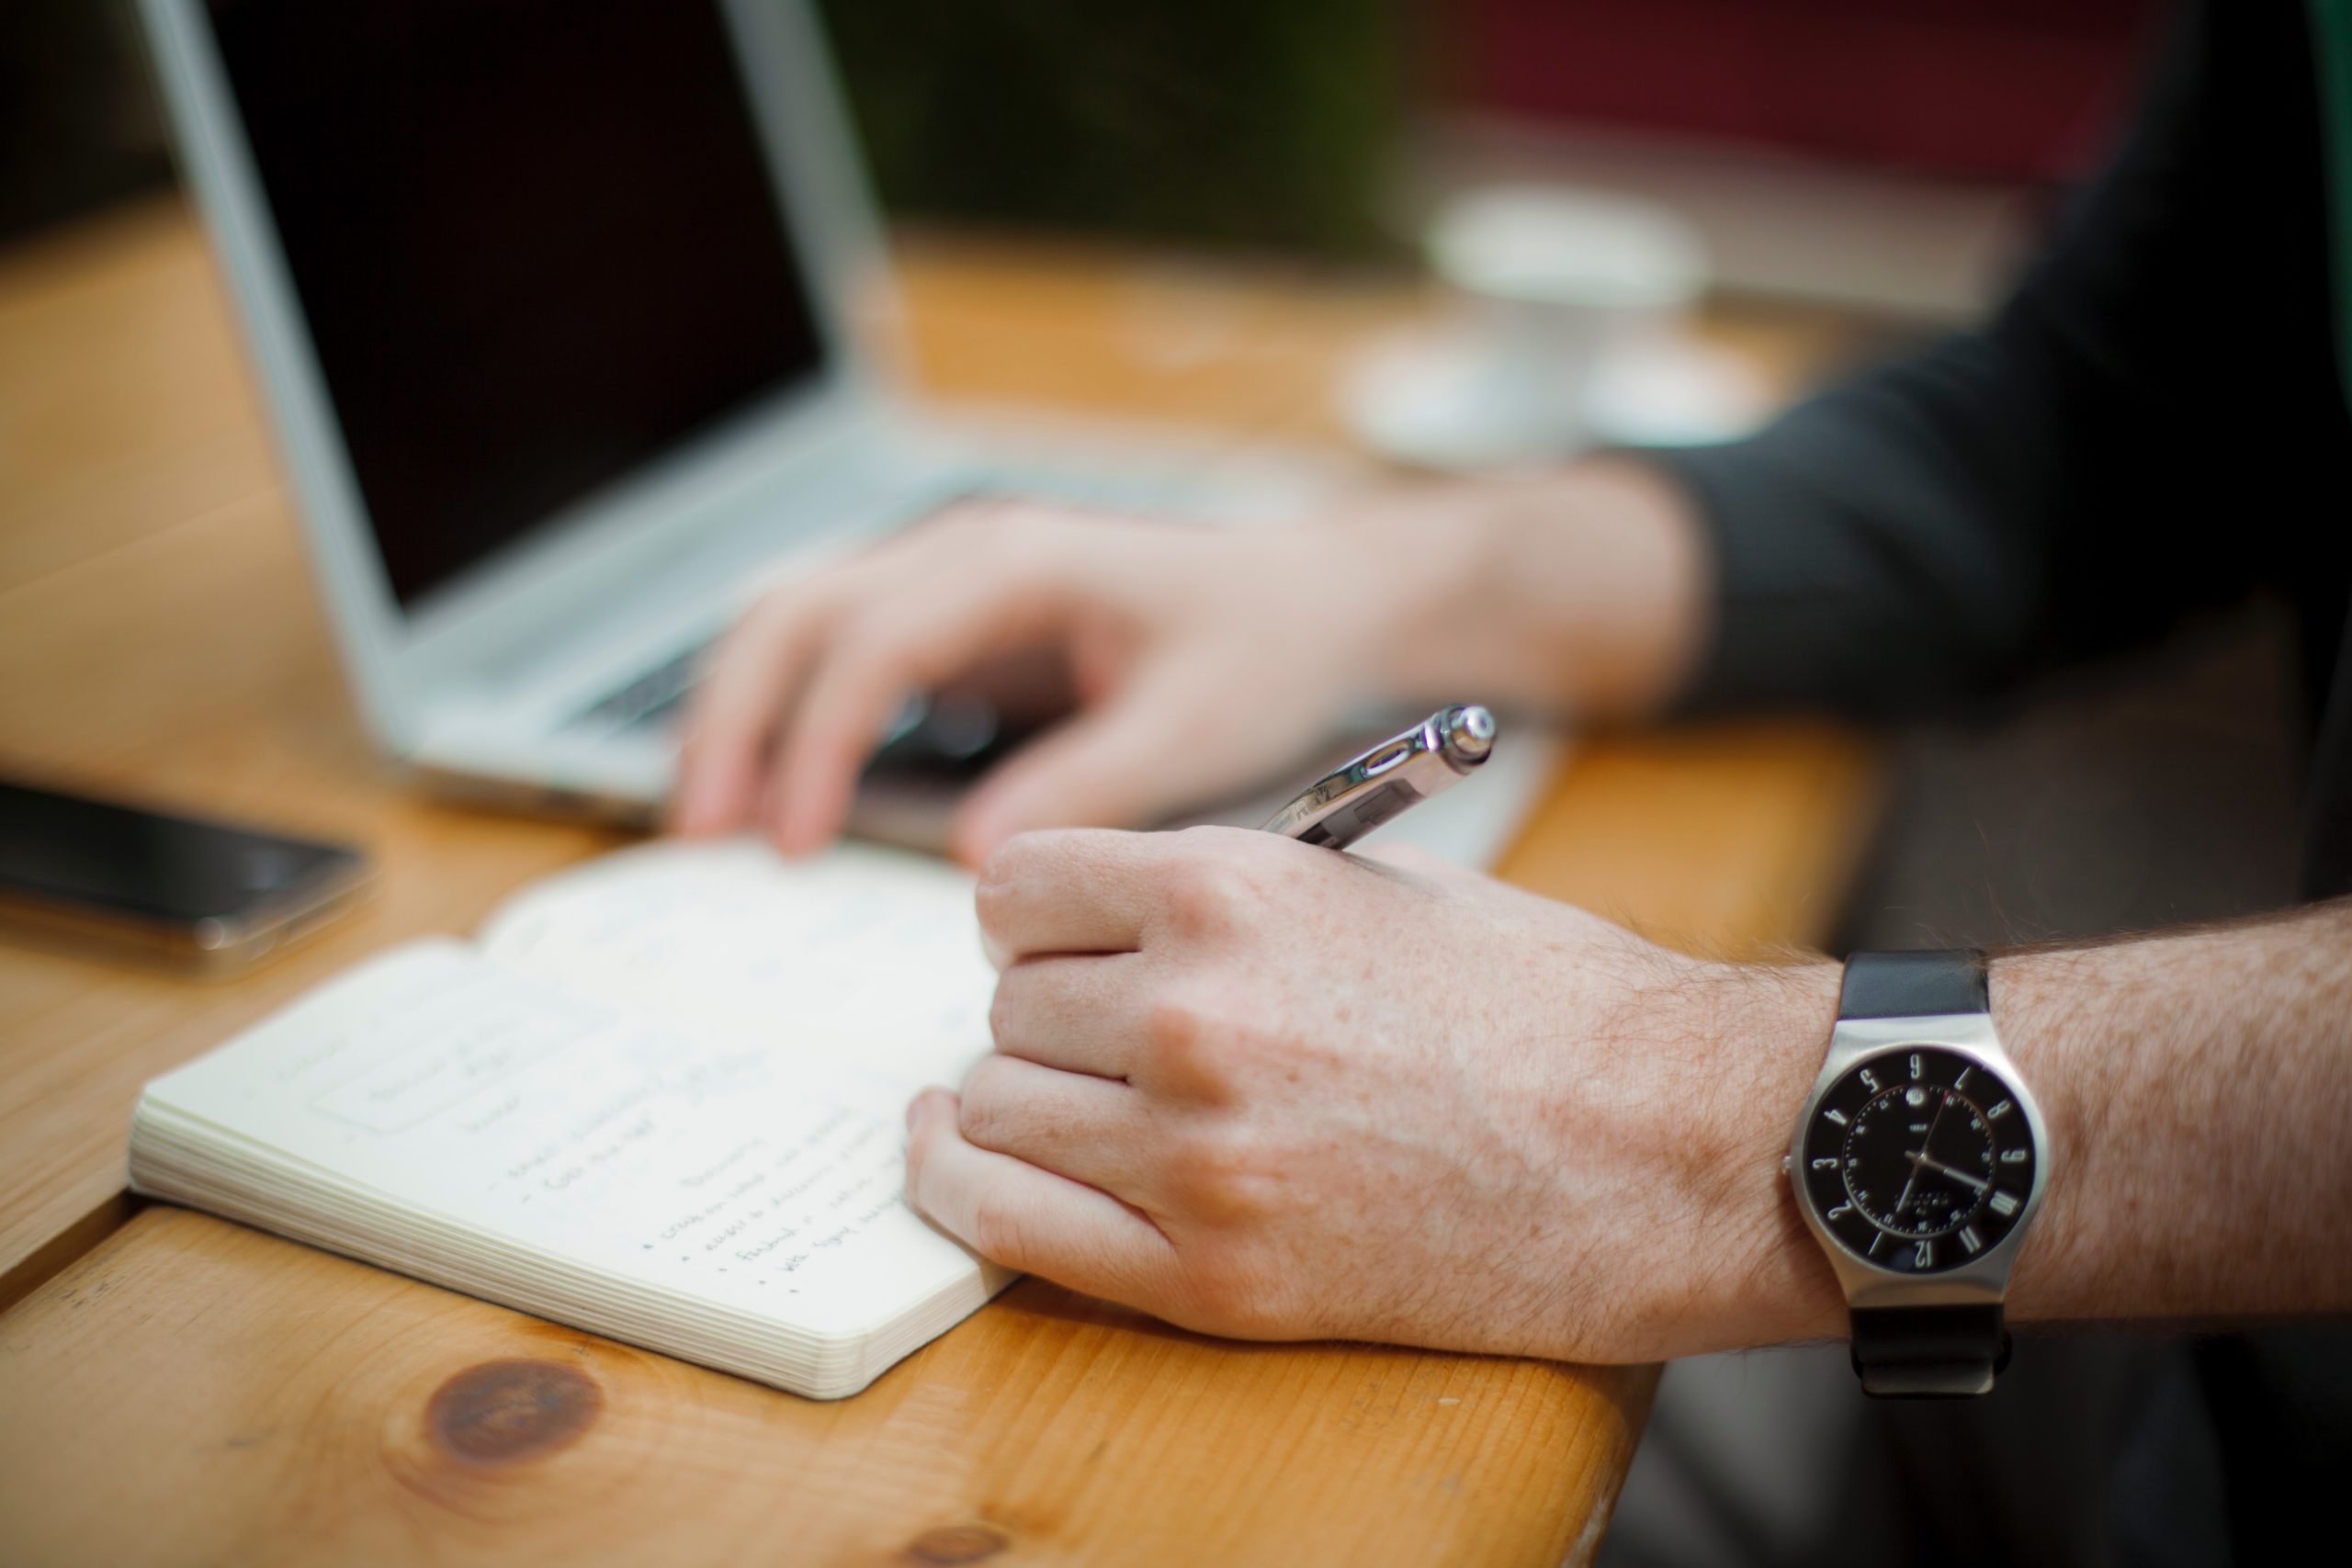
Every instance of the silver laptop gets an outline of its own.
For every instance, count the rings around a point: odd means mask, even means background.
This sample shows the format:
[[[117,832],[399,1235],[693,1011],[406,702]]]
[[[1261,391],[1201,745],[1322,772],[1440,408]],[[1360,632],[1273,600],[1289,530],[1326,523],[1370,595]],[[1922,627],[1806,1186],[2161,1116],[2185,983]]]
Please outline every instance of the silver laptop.
[[[1260,515],[1302,505],[1305,490],[1257,469],[1217,477],[1167,462],[1012,459],[949,435],[894,399],[847,330],[853,293],[863,307],[882,276],[876,234],[816,22],[797,0],[141,0],[186,168],[222,258],[273,413],[345,659],[376,738],[430,779],[542,806],[643,818],[668,793],[674,758],[670,728],[704,648],[766,582],[983,490],[1203,515]],[[884,834],[920,840],[943,818],[894,799]],[[895,745],[925,760],[919,706]],[[972,749],[977,730],[963,715],[937,747]]]

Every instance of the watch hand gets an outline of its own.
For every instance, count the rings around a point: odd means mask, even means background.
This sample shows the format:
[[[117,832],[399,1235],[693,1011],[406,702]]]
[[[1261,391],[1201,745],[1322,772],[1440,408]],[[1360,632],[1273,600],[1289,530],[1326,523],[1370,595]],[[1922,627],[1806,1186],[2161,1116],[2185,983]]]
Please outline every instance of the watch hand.
[[[1887,1223],[1892,1225],[1900,1220],[1903,1208],[1917,1180],[1917,1167],[1915,1163],[1912,1174],[1899,1196],[1896,1203],[1889,1213],[1890,1217]]]
[[[1921,1156],[1906,1155],[1913,1164],[1912,1172],[1894,1206],[1889,1213],[1892,1220],[1899,1220],[1904,1207],[1917,1179]]]
[[[1923,1152],[1911,1156],[1916,1168],[1920,1165],[1928,1166],[1949,1177],[1981,1191],[1989,1189],[1989,1181],[1968,1174],[1941,1162],[1927,1156]]]
[[[1949,1097],[1940,1100],[1923,1137],[1921,1150],[1916,1155],[1905,1155],[1913,1162],[1913,1170],[1894,1208],[1890,1213],[1893,1218],[1899,1219],[1905,1204],[1917,1182],[1920,1164],[1943,1110],[1950,1100]]]

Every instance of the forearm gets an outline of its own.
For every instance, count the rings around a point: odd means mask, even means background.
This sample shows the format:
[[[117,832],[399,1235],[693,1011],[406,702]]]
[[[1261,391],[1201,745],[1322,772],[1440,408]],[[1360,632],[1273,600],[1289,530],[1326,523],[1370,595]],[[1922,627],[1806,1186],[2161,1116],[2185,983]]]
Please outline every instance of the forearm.
[[[2199,931],[1999,956],[1991,970],[1995,1027],[2044,1109],[2051,1145],[2047,1202],[2019,1257],[2008,1300],[2014,1320],[2240,1321],[2281,1315],[2352,1312],[2352,900]],[[1736,1006],[1701,1008],[1693,1026],[1721,1032],[1724,1051],[1748,1051],[1736,1088],[1757,1109],[1741,1119],[1722,1162],[1740,1173],[1750,1247],[1736,1285],[1702,1300],[1722,1321],[1709,1340],[1730,1346],[1842,1334],[1839,1293],[1776,1169],[1798,1106],[1821,1061],[1835,1006],[1837,967],[1822,964],[1732,981]]]
[[[2232,1318],[2352,1310],[2352,901],[2338,901],[2287,916],[2172,936],[2009,956],[1995,966],[1996,1026],[2044,1105],[2053,1147],[2047,1210],[2020,1258],[2012,1297],[2024,1318]]]
[[[1400,701],[1477,700],[1512,707],[1601,719],[1638,717],[1663,708],[1684,685],[1706,642],[1713,589],[1703,528],[1676,485],[1632,459],[1594,459],[1523,480],[1461,481],[1408,492],[1342,524],[1392,586],[1377,673],[1386,694]]]

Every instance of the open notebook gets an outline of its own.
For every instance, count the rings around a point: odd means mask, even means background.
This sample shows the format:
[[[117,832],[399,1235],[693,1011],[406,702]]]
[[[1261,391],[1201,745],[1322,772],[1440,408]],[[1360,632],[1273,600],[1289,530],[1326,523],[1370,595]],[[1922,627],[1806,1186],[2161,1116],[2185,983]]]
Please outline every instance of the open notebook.
[[[339,976],[229,1044],[145,1087],[130,1136],[132,1186],[548,1317],[819,1398],[848,1395],[983,1303],[1011,1278],[928,1226],[902,1201],[903,1107],[922,1085],[954,1082],[989,1043],[987,1014],[995,979],[978,945],[968,876],[943,863],[888,850],[848,845],[800,863],[744,842],[649,844],[527,887],[490,919],[474,943],[435,938],[400,946]]]
[[[954,1084],[987,1048],[994,975],[979,951],[969,876],[943,861],[853,844],[792,863],[752,842],[650,842],[528,886],[493,915],[472,943],[440,937],[400,946],[330,981],[240,1038],[145,1087],[130,1135],[132,1186],[553,1319],[820,1398],[846,1395],[983,1304],[1010,1280],[913,1214],[903,1200],[903,1108],[924,1084]],[[1560,750],[1553,738],[1530,733],[1482,770],[1475,784],[1439,795],[1385,832],[1472,865],[1491,863],[1539,793]],[[1236,813],[1261,822],[1281,796]]]

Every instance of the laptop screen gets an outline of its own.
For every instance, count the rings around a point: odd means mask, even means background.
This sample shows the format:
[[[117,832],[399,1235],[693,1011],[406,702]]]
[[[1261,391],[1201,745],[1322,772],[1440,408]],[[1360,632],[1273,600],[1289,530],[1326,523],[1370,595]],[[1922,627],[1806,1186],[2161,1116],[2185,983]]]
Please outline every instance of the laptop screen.
[[[689,435],[807,378],[820,367],[823,347],[717,0],[209,0],[220,53],[394,594],[405,607],[577,499],[626,476]]]

